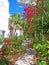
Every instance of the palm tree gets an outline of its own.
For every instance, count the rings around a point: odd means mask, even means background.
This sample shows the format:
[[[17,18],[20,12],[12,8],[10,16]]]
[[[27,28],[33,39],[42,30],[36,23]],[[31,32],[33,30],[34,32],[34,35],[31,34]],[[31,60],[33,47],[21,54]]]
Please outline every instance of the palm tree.
[[[25,19],[21,18],[21,14],[14,14],[10,16],[9,21],[9,28],[11,31],[11,34],[13,34],[12,31],[13,33],[13,27],[15,29],[19,28],[23,28],[24,26],[24,20]],[[10,26],[11,26],[11,27],[10,28]],[[20,32],[20,34],[21,34],[21,33]],[[11,28],[12,28],[12,29],[11,29]]]

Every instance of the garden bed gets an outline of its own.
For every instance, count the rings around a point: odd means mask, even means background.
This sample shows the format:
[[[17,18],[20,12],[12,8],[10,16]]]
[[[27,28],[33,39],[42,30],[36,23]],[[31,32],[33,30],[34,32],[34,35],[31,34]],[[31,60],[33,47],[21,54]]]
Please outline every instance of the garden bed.
[[[17,49],[17,54],[13,55],[10,56],[10,55],[7,57],[9,61],[8,60],[8,65],[14,65],[14,64],[18,58],[19,57],[26,52],[24,51],[23,51],[19,49],[18,51]]]

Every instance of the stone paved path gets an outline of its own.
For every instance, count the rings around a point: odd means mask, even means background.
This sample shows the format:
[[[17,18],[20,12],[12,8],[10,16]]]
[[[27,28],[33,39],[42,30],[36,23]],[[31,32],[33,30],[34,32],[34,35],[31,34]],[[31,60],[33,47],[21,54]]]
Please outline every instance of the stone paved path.
[[[35,56],[36,52],[35,50],[31,48],[27,48],[26,44],[30,41],[25,41],[25,45],[23,42],[22,47],[23,45],[24,49],[25,47],[27,52],[23,55],[18,58],[14,65],[34,65],[33,60],[34,54]]]

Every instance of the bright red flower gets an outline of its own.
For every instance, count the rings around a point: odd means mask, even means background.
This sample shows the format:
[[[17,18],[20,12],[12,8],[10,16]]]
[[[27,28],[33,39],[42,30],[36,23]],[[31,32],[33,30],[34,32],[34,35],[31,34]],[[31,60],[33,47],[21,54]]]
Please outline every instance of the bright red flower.
[[[11,40],[7,40],[7,43],[5,44],[11,45]]]
[[[27,5],[24,9],[25,12],[27,12],[31,9],[31,5]]]
[[[29,11],[28,16],[31,17],[33,13],[31,11],[30,13]]]
[[[11,40],[5,39],[4,38],[4,43],[10,45],[11,45]]]
[[[36,13],[36,8],[33,6],[32,5],[28,5],[24,8],[24,13],[23,16],[24,16],[24,18],[27,18],[28,19],[35,15],[35,16],[38,14]],[[36,15],[35,14],[36,14]]]
[[[24,11],[27,12],[28,12],[28,8],[24,8]]]

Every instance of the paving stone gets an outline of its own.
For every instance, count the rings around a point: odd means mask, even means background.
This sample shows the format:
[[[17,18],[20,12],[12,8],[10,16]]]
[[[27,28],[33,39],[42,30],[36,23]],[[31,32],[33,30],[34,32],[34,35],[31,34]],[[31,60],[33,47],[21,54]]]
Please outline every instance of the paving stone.
[[[34,65],[33,60],[34,55],[35,57],[36,52],[37,51],[31,48],[28,48],[27,45],[28,43],[29,45],[30,41],[26,41],[26,40],[22,43],[22,47],[26,49],[26,53],[19,57],[17,60],[14,65]]]
[[[27,49],[27,52],[23,55],[18,58],[14,65],[33,65],[34,64],[32,60],[35,54],[32,53],[36,50],[34,50],[30,48],[31,49]]]

